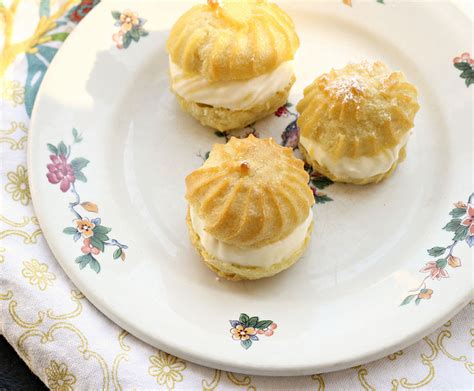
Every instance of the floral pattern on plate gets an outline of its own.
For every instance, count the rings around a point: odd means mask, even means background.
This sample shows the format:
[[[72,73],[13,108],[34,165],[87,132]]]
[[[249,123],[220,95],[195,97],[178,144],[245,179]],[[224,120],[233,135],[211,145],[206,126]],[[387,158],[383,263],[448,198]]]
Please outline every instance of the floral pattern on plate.
[[[274,115],[278,117],[291,117],[292,119],[290,123],[285,128],[281,136],[282,140],[281,145],[292,148],[295,152],[298,158],[302,159],[302,157],[298,150],[298,146],[300,133],[300,129],[297,124],[298,114],[290,109],[294,105],[288,101],[286,104],[275,111]],[[334,183],[333,181],[316,171],[312,169],[311,165],[305,163],[305,169],[308,173],[310,177],[310,180],[308,184],[312,191],[317,204],[323,204],[334,199],[319,191]]]
[[[465,83],[467,87],[474,83],[474,59],[472,59],[469,53],[465,52],[458,56],[453,59],[454,67],[461,71],[460,77],[465,79]]]
[[[115,239],[111,239],[108,235],[112,229],[101,224],[101,218],[97,217],[91,219],[79,213],[78,208],[79,206],[87,212],[92,213],[99,213],[98,205],[89,201],[81,202],[81,198],[76,188],[76,181],[87,182],[87,179],[83,172],[90,161],[79,156],[69,161],[73,145],[82,142],[82,137],[76,129],[72,129],[73,141],[72,145],[67,145],[62,141],[56,146],[52,144],[47,144],[48,150],[52,153],[50,156],[51,163],[47,165],[48,172],[46,176],[50,184],[59,185],[60,190],[65,193],[70,192],[75,196],[75,200],[69,204],[69,209],[75,218],[73,221],[74,226],[67,227],[62,231],[68,235],[72,235],[74,242],[82,240],[82,245],[80,249],[83,255],[76,257],[75,262],[79,264],[79,268],[82,269],[88,266],[98,274],[101,269],[100,263],[96,257],[105,251],[105,246],[111,246],[116,248],[113,254],[113,259],[121,258],[123,262],[126,259],[124,250],[129,247],[120,243]]]
[[[240,320],[231,320],[229,321],[232,327],[230,331],[233,339],[239,341],[241,345],[244,349],[248,349],[255,341],[259,341],[258,335],[264,335],[268,337],[272,336],[278,325],[271,320],[259,320],[258,316],[250,317],[246,313],[241,313],[239,319]]]
[[[112,16],[115,20],[115,26],[119,27],[118,31],[111,36],[118,49],[127,49],[133,41],[138,42],[141,37],[145,37],[149,35],[148,31],[143,28],[146,20],[138,16],[136,12],[129,10],[124,10],[123,12],[117,11],[112,11]]]
[[[452,218],[442,229],[454,233],[451,244],[445,247],[440,246],[433,247],[427,250],[428,255],[439,259],[427,262],[420,272],[428,274],[417,288],[411,291],[411,295],[406,296],[400,305],[406,305],[413,301],[417,305],[423,300],[429,300],[435,291],[427,286],[427,280],[431,278],[431,280],[440,280],[444,278],[449,278],[447,267],[448,266],[454,269],[462,266],[460,258],[456,257],[453,253],[455,247],[462,242],[466,242],[470,247],[474,246],[474,192],[469,197],[467,204],[460,201],[454,204],[455,208],[449,213]]]

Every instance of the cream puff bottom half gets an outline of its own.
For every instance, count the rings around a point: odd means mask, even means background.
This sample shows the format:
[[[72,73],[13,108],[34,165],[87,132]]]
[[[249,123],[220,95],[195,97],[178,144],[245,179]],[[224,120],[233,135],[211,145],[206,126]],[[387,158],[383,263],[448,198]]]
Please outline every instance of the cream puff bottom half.
[[[406,157],[406,146],[402,147],[399,152],[398,157],[389,168],[388,171],[379,174],[364,178],[353,178],[346,176],[342,176],[342,177],[334,175],[328,168],[320,164],[314,159],[310,155],[302,144],[303,143],[299,143],[299,149],[302,154],[305,161],[312,166],[314,170],[322,174],[330,179],[334,182],[339,182],[355,184],[359,185],[363,185],[371,183],[377,183],[389,177],[395,170],[399,163],[401,163]]]
[[[290,90],[295,81],[295,77],[293,76],[290,83],[282,90],[277,92],[265,101],[245,110],[233,110],[225,108],[211,106],[191,101],[185,99],[175,92],[182,110],[188,113],[198,120],[201,124],[221,131],[225,131],[243,128],[275,112],[280,107],[284,105],[287,101]]]
[[[192,223],[189,208],[186,220],[191,241],[193,245],[197,250],[206,265],[218,275],[228,280],[238,281],[239,280],[253,280],[272,276],[290,267],[302,256],[310,241],[314,223],[312,220],[307,229],[305,237],[300,246],[289,255],[280,261],[269,266],[244,266],[225,262],[209,254],[203,246],[200,238],[194,228]]]

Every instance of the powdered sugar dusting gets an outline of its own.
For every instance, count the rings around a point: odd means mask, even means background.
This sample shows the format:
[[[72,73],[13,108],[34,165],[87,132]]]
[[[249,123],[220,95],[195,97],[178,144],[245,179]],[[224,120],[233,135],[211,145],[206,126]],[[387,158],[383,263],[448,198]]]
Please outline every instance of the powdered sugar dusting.
[[[343,103],[352,102],[358,103],[361,99],[364,91],[367,87],[367,86],[363,79],[357,76],[353,76],[349,77],[345,77],[339,78],[335,80],[324,89],[338,98],[342,100]]]

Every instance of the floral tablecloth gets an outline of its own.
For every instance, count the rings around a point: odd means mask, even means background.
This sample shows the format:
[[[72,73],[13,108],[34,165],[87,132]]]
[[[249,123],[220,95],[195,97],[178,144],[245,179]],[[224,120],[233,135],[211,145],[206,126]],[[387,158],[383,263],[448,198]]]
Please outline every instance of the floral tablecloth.
[[[229,373],[189,363],[143,343],[115,325],[94,308],[74,286],[54,259],[43,237],[33,210],[28,183],[26,163],[26,145],[30,116],[37,91],[48,66],[61,44],[75,26],[100,0],[0,0],[0,147],[1,152],[0,183],[0,331],[32,370],[53,390],[89,389],[192,389],[214,390],[223,389],[263,389],[372,390],[423,389],[440,390],[471,390],[473,386],[474,362],[473,364],[474,331],[472,327],[473,303],[436,331],[409,348],[372,363],[334,373],[293,378],[270,378]],[[466,56],[458,61],[472,66],[472,60]]]

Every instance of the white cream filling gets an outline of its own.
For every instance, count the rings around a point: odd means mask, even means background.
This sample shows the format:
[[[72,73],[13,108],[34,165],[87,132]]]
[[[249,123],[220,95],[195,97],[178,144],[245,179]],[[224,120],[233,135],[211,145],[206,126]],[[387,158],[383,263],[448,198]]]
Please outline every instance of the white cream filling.
[[[327,168],[335,176],[341,178],[346,178],[359,179],[368,178],[389,171],[394,162],[398,160],[400,151],[406,144],[410,135],[408,132],[395,147],[383,151],[373,156],[364,156],[357,158],[353,158],[343,157],[339,159],[335,159],[324,150],[317,142],[302,136],[300,138],[300,142],[306,150],[311,158],[317,161],[318,164]]]
[[[267,268],[287,258],[300,248],[304,242],[307,234],[307,231],[312,221],[313,214],[311,209],[306,220],[301,224],[290,234],[285,238],[281,240],[259,248],[241,248],[223,243],[205,231],[204,226],[204,222],[195,212],[191,206],[190,211],[191,222],[195,231],[200,237],[201,244],[207,253],[220,260],[227,263],[231,263],[243,266],[254,266]]]
[[[293,70],[293,61],[285,61],[274,70],[270,72],[251,79],[244,80],[222,81],[209,81],[202,76],[197,74],[188,75],[178,66],[170,60],[169,60],[172,89],[185,100],[233,110],[246,110],[266,101],[276,93],[285,89],[290,82],[294,73]]]

